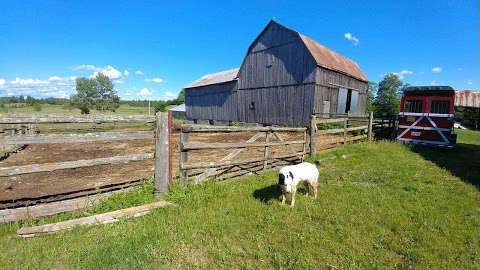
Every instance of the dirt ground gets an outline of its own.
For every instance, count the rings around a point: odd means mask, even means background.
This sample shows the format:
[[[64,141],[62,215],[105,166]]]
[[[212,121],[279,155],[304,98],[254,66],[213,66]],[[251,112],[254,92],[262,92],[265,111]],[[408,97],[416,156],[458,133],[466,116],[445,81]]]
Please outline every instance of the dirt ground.
[[[114,165],[104,165],[74,169],[70,169],[21,175],[9,177],[0,177],[0,201],[13,201],[26,198],[35,198],[53,195],[68,193],[141,179],[153,176],[154,169],[153,160],[147,160]],[[97,142],[76,144],[44,144],[30,145],[17,153],[13,153],[7,158],[0,162],[0,167],[18,166],[22,165],[69,161],[134,154],[154,152],[154,140],[133,140],[129,141]],[[189,142],[244,142],[256,133],[245,132],[243,133],[206,133],[191,134]],[[227,150],[205,150],[189,152],[189,162],[218,161],[235,149]],[[263,158],[264,149],[260,147],[243,151],[236,159]],[[179,134],[175,133],[173,137],[174,143],[173,166],[173,174],[178,176],[179,144]],[[293,140],[303,140],[303,134],[295,133],[280,134],[284,139]],[[287,153],[287,147],[270,147],[271,156]],[[301,151],[302,145],[296,145],[293,150]],[[257,142],[264,141],[261,137]]]

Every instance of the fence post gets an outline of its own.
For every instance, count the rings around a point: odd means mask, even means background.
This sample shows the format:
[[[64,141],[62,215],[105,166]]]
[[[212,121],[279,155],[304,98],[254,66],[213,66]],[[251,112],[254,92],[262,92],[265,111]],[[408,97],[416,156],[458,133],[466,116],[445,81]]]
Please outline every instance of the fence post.
[[[182,183],[182,184],[186,184],[188,179],[188,171],[185,169],[183,169],[183,165],[187,163],[188,159],[188,151],[184,150],[184,146],[188,141],[189,137],[189,133],[187,133],[182,130],[180,136],[180,176]]]
[[[317,150],[316,145],[318,144],[316,143],[317,137],[317,131],[316,116],[314,115],[311,116],[310,131],[310,155],[313,156],[316,154]]]
[[[263,168],[264,170],[267,169],[269,156],[269,148],[267,144],[266,146],[265,144],[264,151],[264,159]],[[269,142],[270,133],[268,130],[266,133],[266,141],[265,139],[266,144],[270,143]]]
[[[343,140],[343,145],[345,146],[347,142],[347,136],[348,120],[348,115],[347,118],[344,119],[344,126],[343,139],[344,141]]]
[[[372,131],[373,121],[373,112],[369,112],[369,116],[368,129],[368,141],[372,141],[373,137]]]
[[[156,117],[155,145],[155,173],[154,177],[155,187],[155,196],[157,197],[166,194],[169,190],[169,165],[170,161],[169,150],[169,140],[168,113],[157,112]]]
[[[304,162],[306,150],[307,138],[307,129],[305,129],[304,132],[303,141],[304,139],[303,147],[302,151],[301,162]]]

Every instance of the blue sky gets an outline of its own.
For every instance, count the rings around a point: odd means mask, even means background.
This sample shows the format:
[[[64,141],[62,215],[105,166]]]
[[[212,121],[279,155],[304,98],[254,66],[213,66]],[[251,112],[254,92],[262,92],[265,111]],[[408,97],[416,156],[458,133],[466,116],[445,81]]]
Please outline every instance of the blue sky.
[[[397,72],[405,82],[416,85],[450,85],[458,89],[480,89],[480,73],[478,1],[289,1],[127,1],[0,1],[0,96],[20,95],[67,97],[74,91],[74,78],[80,76],[88,77],[97,72],[103,72],[112,78],[121,97],[125,99],[165,99],[173,97],[185,86],[205,74],[239,66],[250,44],[271,18],[275,18],[278,22],[298,31],[357,62],[370,80],[379,81],[386,72]]]

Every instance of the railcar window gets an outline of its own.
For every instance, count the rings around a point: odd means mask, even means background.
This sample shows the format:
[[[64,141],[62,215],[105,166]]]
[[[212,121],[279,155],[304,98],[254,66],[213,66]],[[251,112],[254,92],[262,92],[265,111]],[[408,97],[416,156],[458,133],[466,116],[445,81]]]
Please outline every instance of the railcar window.
[[[432,101],[431,106],[431,113],[446,114],[450,113],[449,112],[450,105],[450,101]]]
[[[412,101],[406,101],[404,107],[404,111],[406,112],[421,113],[422,111],[422,101],[418,100],[414,100]]]

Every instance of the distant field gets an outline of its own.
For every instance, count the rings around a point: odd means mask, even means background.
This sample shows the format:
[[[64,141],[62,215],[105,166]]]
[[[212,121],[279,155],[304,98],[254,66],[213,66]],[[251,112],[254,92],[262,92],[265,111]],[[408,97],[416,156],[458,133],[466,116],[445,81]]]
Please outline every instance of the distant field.
[[[127,104],[121,104],[119,108],[116,112],[91,110],[91,114],[110,114],[131,115],[144,115],[148,114],[148,107],[141,107],[131,106]],[[80,114],[80,109],[70,109],[72,110],[67,109],[62,105],[58,105],[42,104],[42,109],[38,113],[55,113],[76,114]],[[16,108],[3,108],[1,112],[4,113],[37,113],[32,106],[26,106],[28,107]],[[151,111],[152,115],[154,113],[154,109],[152,105]]]

